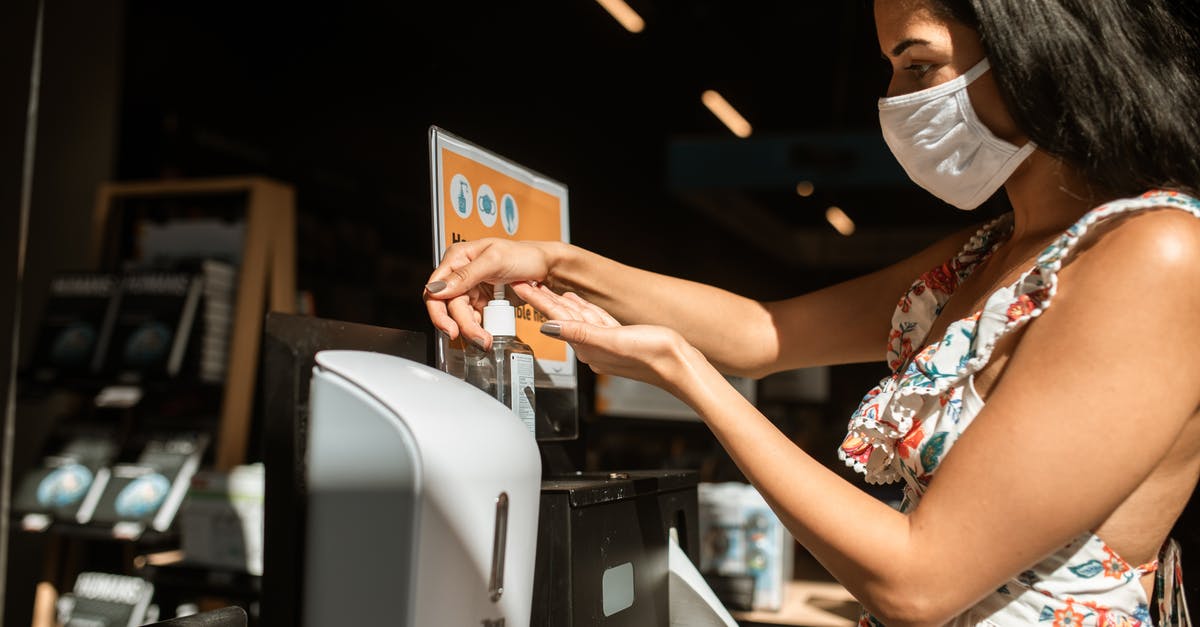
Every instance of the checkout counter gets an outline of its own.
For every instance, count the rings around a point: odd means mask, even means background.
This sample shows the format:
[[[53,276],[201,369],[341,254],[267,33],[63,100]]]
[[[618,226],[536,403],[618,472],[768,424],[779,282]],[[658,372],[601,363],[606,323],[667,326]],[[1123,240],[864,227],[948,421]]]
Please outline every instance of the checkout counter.
[[[731,611],[732,615],[741,627],[855,627],[858,623],[857,617],[862,607],[845,588],[836,582],[815,580],[811,581],[791,581],[785,584],[783,605],[776,611]]]

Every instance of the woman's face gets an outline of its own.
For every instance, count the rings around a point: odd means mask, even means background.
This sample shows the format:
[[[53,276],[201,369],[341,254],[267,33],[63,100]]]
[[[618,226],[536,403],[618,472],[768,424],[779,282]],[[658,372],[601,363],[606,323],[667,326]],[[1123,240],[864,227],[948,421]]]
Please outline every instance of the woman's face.
[[[951,80],[965,73],[986,56],[978,34],[972,28],[937,14],[929,0],[875,0],[874,7],[877,32],[882,53],[891,65],[892,74],[887,93],[889,97],[919,91]],[[968,95],[978,117],[998,137],[1016,145],[1023,145],[1027,140],[1017,127],[1003,100],[990,70],[968,86]]]

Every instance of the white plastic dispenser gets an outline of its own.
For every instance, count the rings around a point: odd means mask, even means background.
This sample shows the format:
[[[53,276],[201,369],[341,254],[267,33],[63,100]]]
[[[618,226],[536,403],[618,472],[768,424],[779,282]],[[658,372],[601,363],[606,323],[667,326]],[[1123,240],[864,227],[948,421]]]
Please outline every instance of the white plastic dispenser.
[[[398,625],[409,627],[443,625],[528,627],[531,615],[541,476],[540,456],[534,439],[510,411],[476,388],[447,373],[410,360],[364,351],[322,351],[316,355],[311,387],[304,594],[301,600],[305,625]]]

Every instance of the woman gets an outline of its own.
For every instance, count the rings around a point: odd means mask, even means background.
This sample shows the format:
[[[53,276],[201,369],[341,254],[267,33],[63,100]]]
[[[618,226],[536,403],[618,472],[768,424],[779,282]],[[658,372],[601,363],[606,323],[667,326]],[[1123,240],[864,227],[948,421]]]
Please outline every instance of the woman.
[[[708,286],[641,271],[574,247],[555,243],[484,240],[453,246],[432,275],[424,297],[436,328],[488,346],[477,312],[494,282],[512,283],[517,294],[552,318],[541,331],[569,342],[592,370],[643,380],[672,392],[696,411],[795,536],[865,607],[862,625],[1116,625],[1183,624],[1175,549],[1166,536],[1192,493],[1200,468],[1200,255],[1200,137],[1194,49],[1159,0],[875,0],[878,41],[894,72],[879,109],[884,138],[912,178],[936,196],[963,209],[975,208],[1003,185],[1014,210],[996,221],[944,239],[908,259],[863,277],[784,301],[757,302]],[[852,418],[840,456],[872,482],[905,481],[905,504],[896,512],[803,453],[727,383],[720,372],[754,376],[801,367],[877,360],[891,319],[886,358],[894,373],[869,392]]]

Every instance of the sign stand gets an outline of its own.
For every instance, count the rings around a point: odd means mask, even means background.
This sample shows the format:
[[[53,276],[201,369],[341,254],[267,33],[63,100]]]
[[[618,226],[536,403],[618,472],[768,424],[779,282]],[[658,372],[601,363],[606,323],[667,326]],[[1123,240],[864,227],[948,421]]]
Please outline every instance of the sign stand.
[[[434,266],[438,264],[452,243],[489,238],[569,242],[569,212],[567,186],[432,125],[429,131]],[[517,335],[532,347],[536,360],[538,411],[536,430],[538,440],[569,440],[578,436],[576,391],[577,379],[575,355],[569,344],[539,333],[544,316],[528,305],[517,307]],[[461,338],[453,342],[440,333],[434,346],[438,368],[461,377],[465,375],[464,366],[465,345]]]

